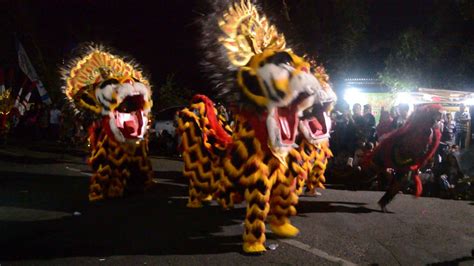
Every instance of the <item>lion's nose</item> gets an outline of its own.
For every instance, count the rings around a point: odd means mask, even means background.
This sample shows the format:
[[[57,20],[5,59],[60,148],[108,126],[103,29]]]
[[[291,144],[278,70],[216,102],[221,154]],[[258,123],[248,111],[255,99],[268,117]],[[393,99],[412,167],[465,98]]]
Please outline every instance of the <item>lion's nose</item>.
[[[309,73],[309,69],[306,67],[302,67],[301,70],[302,71],[306,73]]]

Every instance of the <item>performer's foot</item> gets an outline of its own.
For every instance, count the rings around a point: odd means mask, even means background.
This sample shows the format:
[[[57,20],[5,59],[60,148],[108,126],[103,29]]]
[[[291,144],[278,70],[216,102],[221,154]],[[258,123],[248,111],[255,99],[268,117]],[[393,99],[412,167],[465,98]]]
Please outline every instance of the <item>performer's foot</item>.
[[[202,203],[200,201],[194,200],[196,201],[188,201],[187,207],[190,208],[200,208],[202,207]]]
[[[278,224],[274,223],[270,223],[270,228],[272,231],[272,232],[281,237],[292,237],[296,236],[299,232],[299,229],[289,223]]]
[[[212,201],[212,195],[208,195],[208,196],[201,200],[207,202]]]
[[[88,197],[89,197],[89,201],[92,202],[103,200],[104,198],[102,194],[98,195],[94,193],[90,193]]]
[[[387,208],[386,209],[386,204],[382,202],[379,201],[378,203],[381,208],[381,210],[382,212],[387,213],[389,212]]]
[[[319,192],[315,190],[310,190],[306,192],[306,195],[311,196],[316,196],[314,197],[318,196],[320,196],[323,195]]]
[[[266,250],[265,246],[261,243],[256,242],[250,243],[246,243],[245,241],[243,245],[243,250],[245,253],[260,254],[266,251]]]

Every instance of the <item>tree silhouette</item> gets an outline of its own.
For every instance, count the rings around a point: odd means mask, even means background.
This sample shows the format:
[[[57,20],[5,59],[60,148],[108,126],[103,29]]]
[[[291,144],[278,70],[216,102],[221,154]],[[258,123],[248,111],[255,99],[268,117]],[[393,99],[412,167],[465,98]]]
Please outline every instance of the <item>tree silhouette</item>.
[[[166,78],[165,82],[156,90],[154,90],[153,98],[154,102],[154,107],[153,107],[156,111],[164,109],[168,107],[183,105],[187,105],[195,93],[194,91],[188,88],[178,86],[175,79],[175,74],[171,72]]]

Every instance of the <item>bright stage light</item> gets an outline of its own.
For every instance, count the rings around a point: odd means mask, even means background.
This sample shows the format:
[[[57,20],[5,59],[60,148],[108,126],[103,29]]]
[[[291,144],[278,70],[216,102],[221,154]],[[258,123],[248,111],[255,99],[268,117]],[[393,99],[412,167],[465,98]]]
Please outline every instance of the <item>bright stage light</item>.
[[[415,105],[421,103],[421,102],[412,97],[410,93],[408,92],[398,92],[395,99],[394,105],[396,106],[400,104],[408,104],[410,114],[414,109]]]
[[[409,105],[411,106],[420,103],[420,102],[413,98],[409,92],[398,92],[395,101],[395,105],[400,105],[398,104],[404,103]]]
[[[472,98],[469,98],[463,101],[464,105],[469,106],[474,106],[474,98],[470,97]]]
[[[360,90],[360,89],[352,87],[347,87],[344,94],[344,99],[351,107],[356,103],[363,105],[367,104],[368,98],[367,100],[367,95]]]

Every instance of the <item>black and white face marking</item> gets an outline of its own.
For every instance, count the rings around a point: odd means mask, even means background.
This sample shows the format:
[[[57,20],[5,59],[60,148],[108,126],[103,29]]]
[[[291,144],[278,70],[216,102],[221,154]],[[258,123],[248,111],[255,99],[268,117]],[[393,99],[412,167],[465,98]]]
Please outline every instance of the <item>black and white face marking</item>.
[[[320,143],[328,140],[330,136],[331,126],[331,120],[329,114],[330,111],[334,102],[331,101],[323,103],[316,103],[311,107],[304,111],[299,123],[299,130],[303,135],[306,140],[310,143],[316,145]]]
[[[135,142],[143,139],[146,132],[148,121],[148,114],[151,108],[151,91],[149,87],[142,83],[133,81],[122,83],[114,79],[103,82],[95,91],[96,98],[103,107],[102,111],[102,115],[109,116],[110,120],[109,125],[116,139],[120,142]]]
[[[286,52],[280,52],[268,58],[262,66],[257,70],[258,76],[262,79],[268,93],[270,101],[267,107],[269,114],[266,122],[270,144],[279,153],[284,154],[294,147],[296,137],[298,133],[299,118],[304,110],[312,106],[318,97],[317,91],[322,90],[321,85],[314,75],[309,73],[309,69],[304,66],[296,64],[291,56]]]

